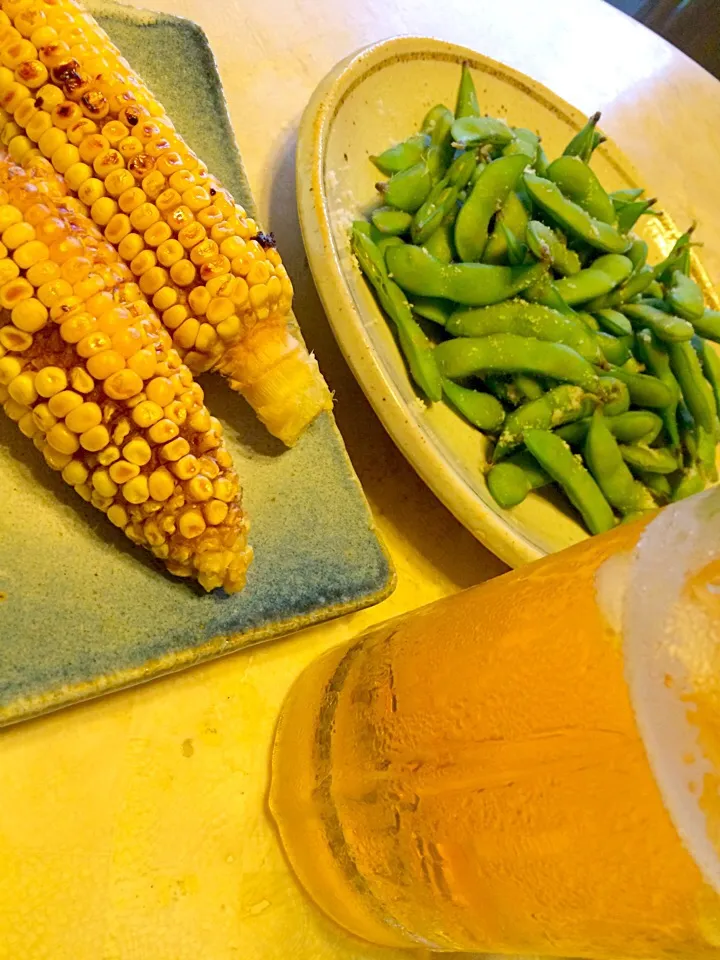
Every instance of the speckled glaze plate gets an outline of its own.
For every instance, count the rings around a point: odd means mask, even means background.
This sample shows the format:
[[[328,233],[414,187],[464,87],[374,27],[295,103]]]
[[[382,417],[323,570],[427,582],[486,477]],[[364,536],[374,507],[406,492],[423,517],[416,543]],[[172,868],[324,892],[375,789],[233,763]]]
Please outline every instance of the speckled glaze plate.
[[[542,85],[512,69],[464,47],[428,38],[398,37],[364,48],[338,64],[318,87],[302,118],[297,156],[298,204],[303,235],[312,272],[337,340],[355,376],[398,447],[437,496],[478,539],[513,567],[569,546],[586,536],[577,516],[559,495],[534,493],[512,511],[501,510],[489,494],[484,478],[487,445],[484,437],[442,402],[426,408],[414,390],[393,334],[352,258],[349,243],[349,225],[376,205],[378,172],[368,158],[417,131],[425,112],[438,101],[454,106],[462,61],[470,62],[483,111],[540,133],[548,156],[557,155],[586,120],[583,115]],[[596,152],[592,166],[609,190],[639,185],[648,186],[617,146],[608,141]],[[647,218],[642,233],[649,243],[651,263],[663,258],[679,231],[665,215],[661,219]],[[717,299],[699,262],[695,259],[694,274],[705,290],[708,303],[717,305]]]
[[[97,511],[82,502],[44,463],[36,450],[4,416],[0,422],[0,725],[126,686],[380,601],[394,588],[391,563],[376,534],[370,512],[331,415],[322,415],[293,450],[287,450],[258,424],[250,408],[217,377],[202,380],[210,408],[224,423],[229,446],[243,481],[255,555],[246,590],[237,596],[207,595],[186,582],[170,577],[143,551],[133,546]],[[249,210],[253,203],[229,121],[218,74],[205,35],[194,23],[170,16],[142,13],[103,2],[88,5],[106,30],[165,105],[182,134]]]

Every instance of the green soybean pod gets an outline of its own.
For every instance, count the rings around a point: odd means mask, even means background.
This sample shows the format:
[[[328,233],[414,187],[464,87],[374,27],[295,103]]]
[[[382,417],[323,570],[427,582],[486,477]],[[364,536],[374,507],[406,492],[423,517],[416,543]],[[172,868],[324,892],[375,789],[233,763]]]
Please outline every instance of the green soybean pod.
[[[528,429],[548,429],[589,416],[596,405],[596,399],[588,394],[579,386],[568,384],[564,384],[550,390],[539,398],[524,404],[514,411],[508,414],[493,455],[495,461],[500,460],[523,442],[523,436]]]
[[[600,376],[598,395],[603,406],[604,414],[608,417],[615,416],[627,412],[630,407],[630,394],[627,385],[617,377],[611,376]]]
[[[595,312],[595,316],[601,328],[608,333],[618,337],[633,335],[633,328],[627,317],[619,311],[612,309],[602,309]]]
[[[705,309],[701,317],[697,318],[692,321],[696,333],[703,338],[717,342],[720,342],[720,311],[716,311],[711,309]]]
[[[466,263],[481,259],[488,240],[488,230],[490,221],[519,181],[528,159],[521,154],[508,157],[503,157],[488,164],[476,181],[470,194],[460,210],[455,223],[454,242],[460,259]]]
[[[661,505],[668,503],[672,499],[673,493],[672,486],[667,475],[654,473],[650,473],[640,470],[636,470],[635,475],[650,491],[657,502]]]
[[[436,298],[430,298],[416,297],[410,304],[412,310],[415,314],[431,321],[442,327],[446,326],[453,311],[453,306],[448,301]]]
[[[705,379],[697,356],[690,342],[686,341],[678,343],[669,343],[667,347],[672,370],[680,386],[684,400],[696,424],[713,436],[716,429],[716,418],[715,400],[710,386]]]
[[[604,419],[601,411],[596,411],[591,419],[584,447],[584,458],[589,470],[609,503],[624,515],[654,508],[655,504],[646,489],[634,479],[624,460],[618,444]]]
[[[422,246],[422,247],[430,256],[444,264],[450,264],[455,257],[455,253],[452,236],[453,232],[453,227],[452,223],[442,223],[428,238]]]
[[[379,155],[370,157],[371,162],[384,174],[388,176],[401,172],[422,161],[424,152],[430,141],[429,137],[424,134],[416,134],[404,141],[389,148]]]
[[[593,534],[603,533],[615,526],[615,519],[611,508],[596,482],[563,440],[549,431],[529,430],[525,435],[525,443],[528,449],[548,475],[560,485],[570,501],[580,513],[587,528]]]
[[[480,338],[457,339],[443,342],[436,347],[435,354],[442,375],[454,380],[487,372],[499,374],[522,372],[542,377],[549,377],[567,383],[575,383],[591,393],[599,389],[599,378],[590,364],[575,351],[563,344],[542,341],[510,334],[498,334]]]
[[[480,111],[476,90],[468,62],[462,64],[461,78],[458,91],[455,110],[455,118],[469,117],[480,117]]]
[[[605,357],[609,363],[620,366],[626,362],[631,356],[631,351],[632,337],[617,337],[600,330],[595,336]]]
[[[539,259],[549,262],[558,273],[565,277],[577,274],[581,271],[581,264],[578,254],[567,247],[566,243],[561,240],[556,232],[550,227],[537,220],[532,220],[527,223],[526,230],[526,239],[532,253]]]
[[[422,132],[428,136],[430,141],[425,154],[426,161],[433,181],[437,181],[443,177],[453,158],[452,135],[451,130],[454,117],[451,111],[441,103],[428,110],[421,127]]]
[[[691,339],[694,333],[693,326],[685,320],[645,303],[630,303],[622,306],[622,311],[630,320],[634,328],[639,329],[648,328],[659,339],[664,342],[677,342]]]
[[[677,419],[677,409],[681,394],[679,385],[672,371],[668,354],[666,349],[662,342],[657,339],[649,329],[639,330],[636,336],[636,341],[638,356],[650,373],[666,384],[672,393],[673,399],[667,406],[662,409],[661,415],[672,447],[678,449],[680,442]]]
[[[597,258],[593,265],[580,271],[572,276],[567,276],[555,282],[555,287],[568,305],[572,306],[593,300],[610,292],[631,275],[633,267],[631,261],[626,257],[619,254],[612,254]]]
[[[507,239],[502,227],[506,226],[516,237],[524,237],[529,219],[529,215],[525,206],[516,191],[511,191],[505,200],[496,219],[495,225],[486,245],[482,258],[485,263],[498,264],[505,262],[507,258],[508,248]]]
[[[534,378],[522,373],[515,373],[512,378],[513,383],[528,401],[538,400],[546,393],[545,388]]]
[[[671,389],[664,383],[655,377],[639,373],[631,373],[621,367],[611,367],[611,376],[624,382],[628,389],[631,401],[637,406],[655,408],[663,408],[669,405],[674,399]]]
[[[672,274],[671,284],[666,293],[666,298],[673,311],[686,320],[692,322],[702,319],[705,310],[704,297],[702,291],[696,282],[679,270],[675,270]]]
[[[633,444],[629,445],[621,444],[619,448],[624,460],[631,468],[653,473],[670,474],[674,473],[680,465],[675,457],[668,448],[655,448],[640,444]]]
[[[713,391],[716,403],[716,408],[720,411],[720,357],[718,353],[711,343],[704,339],[699,339],[698,350],[701,362],[703,372]]]
[[[491,495],[500,506],[506,509],[510,509],[523,501],[531,490],[539,489],[549,484],[551,480],[547,473],[542,469],[534,458],[526,451],[521,451],[499,463],[492,466],[487,475],[487,482]]]
[[[379,232],[385,235],[396,236],[407,233],[410,228],[413,219],[410,213],[388,207],[381,207],[374,210],[371,215],[372,222]]]
[[[547,178],[556,184],[565,196],[584,209],[593,217],[608,224],[615,224],[616,218],[615,208],[610,198],[592,169],[580,157],[564,155],[551,163],[547,171]]]
[[[484,432],[495,433],[499,431],[505,419],[505,412],[500,402],[492,395],[461,386],[444,377],[442,381],[443,394],[450,403],[462,416],[478,429]]]
[[[578,133],[574,135],[563,151],[563,156],[578,156],[586,163],[588,163],[601,138],[596,128],[601,116],[601,112],[595,112],[588,120]]]
[[[511,142],[513,138],[512,130],[504,121],[490,117],[466,116],[455,120],[452,126],[452,132],[453,142],[459,147],[472,148],[488,144],[501,147],[505,146]]]
[[[416,164],[395,174],[383,186],[381,190],[385,204],[405,212],[414,213],[422,204],[428,195],[432,187],[432,181],[426,161],[422,160]]]

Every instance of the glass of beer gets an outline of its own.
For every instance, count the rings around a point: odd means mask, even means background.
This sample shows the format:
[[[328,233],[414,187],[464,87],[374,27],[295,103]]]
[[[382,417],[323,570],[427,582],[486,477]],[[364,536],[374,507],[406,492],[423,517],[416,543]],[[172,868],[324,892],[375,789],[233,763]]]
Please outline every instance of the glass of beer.
[[[300,675],[284,707],[275,742],[270,805],[290,861],[306,890],[322,909],[348,930],[376,944],[431,950],[609,958],[720,958],[720,492],[712,490],[655,514],[368,631],[350,644],[324,655]]]

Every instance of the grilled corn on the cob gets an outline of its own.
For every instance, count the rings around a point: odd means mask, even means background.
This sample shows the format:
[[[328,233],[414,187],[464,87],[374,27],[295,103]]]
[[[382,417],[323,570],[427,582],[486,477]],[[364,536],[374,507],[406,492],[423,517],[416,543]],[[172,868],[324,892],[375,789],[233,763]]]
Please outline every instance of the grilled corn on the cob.
[[[38,148],[89,209],[91,217],[129,265],[141,290],[150,299],[191,371],[220,370],[249,402],[270,431],[290,445],[321,410],[331,408],[331,397],[316,363],[288,321],[293,289],[271,236],[266,236],[186,145],[161,107],[91,16],[71,0],[0,0],[0,138],[14,161],[20,162]]]
[[[83,213],[77,199],[62,196],[45,160],[37,157],[29,163],[30,173],[4,159],[0,161],[0,399],[7,414],[78,494],[101,510],[134,542],[151,550],[176,575],[196,577],[207,590],[222,586],[230,592],[242,589],[251,552],[246,543],[247,525],[238,501],[239,484],[218,423],[203,404],[203,393],[125,264]]]

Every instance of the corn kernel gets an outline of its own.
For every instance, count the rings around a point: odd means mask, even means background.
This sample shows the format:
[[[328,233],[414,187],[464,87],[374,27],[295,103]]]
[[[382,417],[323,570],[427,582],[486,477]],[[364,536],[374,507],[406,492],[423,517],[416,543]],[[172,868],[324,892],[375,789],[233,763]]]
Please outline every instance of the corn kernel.
[[[116,422],[113,432],[112,439],[115,444],[122,444],[131,431],[131,426],[130,421],[126,418],[122,418]]]
[[[51,308],[60,301],[72,295],[72,286],[66,281],[62,279],[57,279],[43,284],[36,289],[37,297],[45,307]]]
[[[53,416],[62,419],[83,403],[82,397],[77,393],[72,390],[64,389],[50,397],[48,403],[48,407]]]
[[[51,413],[47,404],[42,403],[36,405],[33,410],[33,417],[39,430],[45,433],[57,422],[57,418]]]
[[[31,439],[38,433],[38,430],[32,413],[29,409],[18,421],[18,426],[23,435]]]
[[[179,298],[178,293],[173,287],[167,286],[160,289],[153,297],[153,306],[157,311],[162,313],[176,304]]]
[[[121,485],[125,483],[139,475],[140,470],[139,466],[132,464],[125,460],[117,460],[110,468],[109,473],[112,480],[117,484]]]
[[[104,333],[100,331],[94,331],[81,339],[76,345],[76,350],[79,356],[87,359],[111,348],[110,338]]]
[[[149,493],[153,500],[163,502],[169,499],[173,494],[175,487],[175,480],[170,472],[165,468],[157,468],[150,476],[148,482]]]
[[[103,196],[94,201],[90,209],[90,214],[93,221],[99,226],[106,227],[116,215],[118,211],[118,206],[115,200],[107,196]]]
[[[185,350],[189,349],[194,345],[200,326],[199,320],[193,318],[189,318],[174,332],[173,339],[174,343]]]
[[[107,428],[103,425],[99,425],[94,427],[80,435],[79,441],[81,446],[86,450],[90,452],[96,453],[105,448],[110,443],[110,437]]]
[[[157,208],[154,204],[147,202],[143,202],[130,212],[130,220],[134,229],[143,232],[158,222],[160,218],[160,214]]]
[[[164,408],[165,417],[180,425],[184,423],[187,418],[187,411],[180,400],[173,401]]]
[[[108,377],[103,384],[103,388],[106,395],[112,399],[119,400],[127,400],[141,392],[143,387],[143,381],[134,371],[127,369],[122,369]],[[93,358],[87,363],[91,363],[95,358]]]
[[[97,453],[97,460],[100,465],[105,466],[109,466],[111,465],[120,458],[120,452],[117,446],[109,445]]]
[[[33,265],[27,270],[26,277],[31,284],[36,288],[60,278],[61,274],[61,270],[60,265],[48,260]]]
[[[63,454],[71,455],[77,451],[79,447],[78,439],[63,423],[56,423],[48,432],[46,438],[48,443],[57,451]]]
[[[156,444],[163,444],[175,438],[179,433],[179,426],[172,421],[164,418],[157,422],[149,429],[148,434],[151,441]]]
[[[126,526],[129,518],[126,509],[118,504],[114,504],[107,510],[107,517],[116,527],[121,528]]]
[[[160,459],[167,462],[174,462],[179,460],[190,452],[188,441],[181,437],[177,438],[164,445],[160,451]]]
[[[56,151],[67,142],[68,138],[65,132],[52,127],[44,132],[37,141],[39,147],[45,157],[51,157]],[[32,139],[36,139],[33,135]],[[28,133],[30,132],[28,127]]]
[[[236,316],[232,316],[218,324],[216,329],[219,336],[227,342],[236,339],[240,332],[241,328],[240,319]]]
[[[206,523],[200,510],[191,509],[182,513],[178,521],[178,528],[181,535],[187,539],[192,539],[202,534],[206,528]]]
[[[118,486],[111,478],[108,471],[104,469],[97,469],[93,472],[92,479],[92,485],[95,490],[100,496],[114,498],[118,491]]]
[[[127,443],[123,449],[123,456],[131,463],[139,466],[143,466],[148,463],[152,455],[151,449],[147,441],[142,438],[135,438]]]
[[[90,392],[94,389],[95,385],[94,381],[84,368],[75,366],[71,369],[70,376],[70,383],[73,389],[81,393],[86,394]]]
[[[235,498],[237,491],[235,484],[226,477],[218,477],[213,484],[213,490],[215,498],[226,502],[230,502]]]
[[[26,130],[29,138],[37,143],[43,135],[48,131],[52,129],[52,119],[50,115],[43,111],[36,111],[29,119],[26,126]]]
[[[13,255],[13,260],[21,269],[26,270],[33,265],[49,257],[49,251],[46,245],[40,241],[34,240],[23,244],[16,249]]]
[[[108,349],[89,358],[86,365],[89,374],[96,380],[101,380],[105,381],[109,378],[124,373],[125,361],[121,354],[115,350]],[[119,396],[114,399],[120,399]]]
[[[97,134],[97,125],[91,119],[84,117],[76,122],[67,130],[67,133],[69,142],[79,147],[84,143],[87,138]]]
[[[15,421],[18,421],[30,411],[30,408],[25,404],[19,402],[10,397],[3,403],[3,409],[6,415],[11,419]]]
[[[150,249],[142,249],[132,260],[129,265],[131,270],[135,276],[141,276],[156,265],[156,254]]]
[[[106,187],[99,178],[91,177],[84,180],[78,189],[78,197],[86,206],[91,207],[97,200],[106,195]]]
[[[144,248],[144,241],[138,234],[130,233],[121,241],[118,247],[118,252],[122,258],[128,262],[132,261]]]
[[[14,378],[8,386],[8,390],[10,397],[18,403],[28,406],[32,404],[37,400],[38,396],[34,381],[35,377],[34,373],[24,372]]]
[[[60,327],[60,332],[61,336],[66,343],[77,343],[89,334],[91,334],[95,328],[96,322],[93,316],[88,313],[83,313],[71,317],[63,322]]]
[[[28,138],[21,135],[17,135],[11,139],[8,145],[8,152],[11,160],[16,163],[20,164],[28,154],[35,149],[34,143]]]
[[[10,259],[6,259],[0,262],[0,284],[4,285],[19,277],[20,269],[14,261]]]
[[[192,249],[206,239],[206,230],[202,225],[196,222],[191,222],[182,228],[178,233],[177,239],[184,248],[188,250]]]
[[[192,454],[188,454],[176,462],[171,465],[170,470],[181,480],[189,480],[197,476],[199,472],[199,465],[197,457],[193,456]]]
[[[75,487],[75,492],[79,494],[85,501],[89,502],[91,499],[93,491],[90,485],[86,483],[80,484]]]
[[[22,331],[10,324],[0,328],[0,356],[4,355],[5,351],[21,353],[29,349],[33,343],[33,338],[32,334]]]
[[[194,282],[197,271],[195,266],[188,260],[184,258],[174,263],[173,263],[170,269],[170,276],[174,283],[181,287],[189,286]]]
[[[34,227],[23,221],[8,226],[2,233],[2,241],[9,250],[14,250],[23,244],[35,239],[36,236]]]
[[[143,429],[146,429],[156,423],[163,418],[163,411],[162,407],[151,401],[147,400],[142,402],[132,410],[132,418],[136,425]]]
[[[67,414],[65,421],[66,427],[76,434],[82,434],[94,427],[99,425],[102,421],[102,413],[99,405],[93,402],[85,402]]]
[[[0,360],[0,384],[7,386],[20,374],[23,368],[23,362],[16,358],[12,357],[5,357]]]
[[[139,286],[144,294],[151,296],[167,283],[167,272],[161,267],[155,266],[145,271],[139,281]]]
[[[123,358],[127,359],[131,357],[140,349],[142,342],[142,334],[140,330],[137,326],[131,326],[123,327],[118,324],[118,328],[112,337],[112,343],[113,349],[119,353]],[[114,317],[107,315],[108,326],[113,326]]]
[[[68,169],[75,164],[81,162],[78,148],[71,143],[66,143],[61,146],[52,154],[51,161],[53,166],[58,173],[65,174]]]
[[[213,494],[212,482],[205,475],[197,475],[191,479],[186,488],[188,496],[195,502],[204,502],[212,498]]]
[[[82,111],[78,105],[70,100],[66,100],[52,109],[51,114],[52,124],[60,129],[67,130],[77,122],[82,119]]]
[[[147,380],[151,378],[156,371],[157,365],[157,360],[155,352],[152,348],[144,348],[136,353],[128,359],[127,364],[128,368],[137,374],[143,380]]]
[[[172,236],[172,232],[167,224],[163,221],[158,221],[147,228],[144,233],[144,240],[149,246],[158,247],[162,244],[168,242]]]
[[[184,254],[184,250],[181,244],[175,239],[167,239],[158,246],[157,253],[158,260],[164,267],[170,267],[182,260]]]
[[[122,491],[123,495],[128,502],[136,505],[146,502],[150,497],[148,480],[143,476],[138,476],[125,483],[122,487]]]
[[[35,380],[35,388],[39,396],[46,398],[50,398],[66,389],[68,382],[66,373],[62,368],[55,366],[48,366],[41,369],[37,374]]]
[[[57,471],[62,471],[70,462],[72,458],[70,454],[66,454],[57,450],[49,444],[45,444],[42,451],[46,461],[51,468]]]
[[[76,486],[79,484],[84,484],[87,480],[89,476],[89,472],[86,466],[79,460],[72,460],[64,469],[62,473],[63,480],[71,486]]]
[[[119,196],[118,201],[119,206],[123,213],[130,214],[137,208],[141,206],[146,200],[146,196],[143,190],[136,186],[132,186],[127,189]]]

